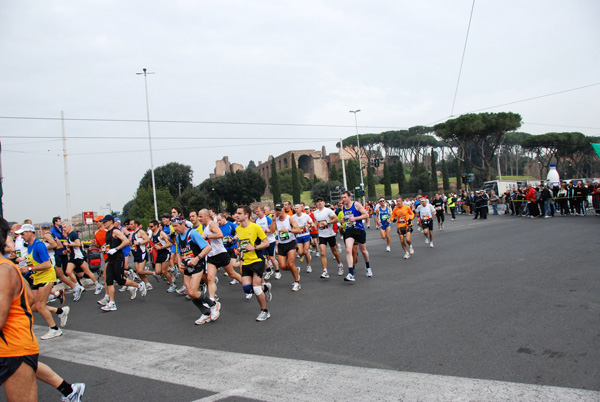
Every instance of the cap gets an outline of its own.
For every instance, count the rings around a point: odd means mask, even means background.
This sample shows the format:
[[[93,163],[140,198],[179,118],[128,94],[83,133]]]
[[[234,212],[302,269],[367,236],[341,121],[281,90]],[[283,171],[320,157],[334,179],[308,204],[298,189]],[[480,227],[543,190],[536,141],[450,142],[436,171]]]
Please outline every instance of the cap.
[[[171,222],[174,223],[178,224],[181,223],[185,223],[186,221],[184,217],[180,216],[176,216],[171,218]]]
[[[281,210],[283,209],[283,205],[282,203],[278,203],[276,204],[275,205],[275,210]]]
[[[29,224],[25,224],[18,230],[14,232],[17,234],[21,234],[26,231],[36,232],[35,231],[35,229],[33,225]]]
[[[306,210],[310,210],[310,207],[309,206],[305,206],[304,209]]]
[[[98,216],[94,217],[93,221],[96,222],[100,222],[104,216],[102,215],[96,215]]]
[[[165,218],[169,219],[172,217],[167,213],[166,213],[162,215],[161,218]]]
[[[121,222],[120,218],[114,218],[114,221],[117,222]]]
[[[318,197],[317,199],[316,197],[316,202],[320,201],[324,201],[323,197]]]
[[[108,214],[109,215],[105,215],[101,220],[101,222],[105,222],[112,221],[114,222],[114,219],[112,215]]]
[[[329,207],[332,205],[330,203],[326,203],[325,206],[325,207]]]
[[[43,229],[47,229],[51,227],[51,224],[48,222],[44,222],[41,224],[41,228]]]

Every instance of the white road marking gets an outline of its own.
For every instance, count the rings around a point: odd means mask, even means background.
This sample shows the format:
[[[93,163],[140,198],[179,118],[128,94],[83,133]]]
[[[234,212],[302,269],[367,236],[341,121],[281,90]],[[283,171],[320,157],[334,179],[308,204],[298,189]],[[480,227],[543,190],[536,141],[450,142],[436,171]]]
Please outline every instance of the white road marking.
[[[588,401],[600,401],[600,391],[596,391],[465,378],[357,367],[220,351],[73,331],[67,331],[64,336],[48,341],[40,341],[41,355],[61,360],[110,370],[134,376],[144,373],[143,377],[210,391],[216,393],[199,401],[212,401],[235,396],[268,401],[399,401],[543,401],[547,402]],[[198,375],[198,366],[209,364],[212,370],[202,370],[202,381]],[[88,348],[84,356],[80,351],[81,345],[94,345],[93,349]],[[47,327],[35,326],[35,330],[38,335],[45,331]],[[140,350],[148,351],[141,360],[139,355]]]

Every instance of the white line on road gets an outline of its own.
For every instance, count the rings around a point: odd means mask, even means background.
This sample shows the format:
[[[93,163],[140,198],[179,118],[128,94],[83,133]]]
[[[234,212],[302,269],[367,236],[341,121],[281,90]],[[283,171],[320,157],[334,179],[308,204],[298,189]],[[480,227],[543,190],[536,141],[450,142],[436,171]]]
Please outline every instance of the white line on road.
[[[209,391],[217,394],[199,401],[215,401],[222,398],[240,397],[269,401],[399,401],[543,401],[547,402],[586,401],[600,401],[600,392],[585,390],[436,375],[357,367],[220,351],[73,331],[67,331],[64,336],[48,341],[40,341],[41,357],[45,356],[65,361],[106,369],[133,376],[143,373],[143,377]],[[95,345],[86,350],[85,354],[81,354],[81,345]],[[36,334],[45,331],[47,327],[35,326]],[[198,367],[205,367],[199,376]],[[139,351],[146,351],[141,359]]]

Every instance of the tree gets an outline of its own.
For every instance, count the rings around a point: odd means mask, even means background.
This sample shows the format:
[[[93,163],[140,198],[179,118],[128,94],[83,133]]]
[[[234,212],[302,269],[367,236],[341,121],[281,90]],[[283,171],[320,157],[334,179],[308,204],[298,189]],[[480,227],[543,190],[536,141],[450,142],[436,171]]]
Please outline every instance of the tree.
[[[144,187],[137,190],[135,198],[135,205],[132,209],[133,214],[127,217],[136,219],[145,225],[151,220],[155,218],[154,204],[153,197],[153,192],[151,187]],[[163,213],[167,213],[176,202],[174,197],[171,194],[168,188],[157,188],[156,193],[157,205],[159,217]]]
[[[437,175],[436,158],[436,154],[434,150],[432,148],[431,153],[431,185],[430,187],[433,192],[437,192],[438,190],[438,180]]]
[[[126,203],[123,207],[123,214],[122,212],[123,217],[127,218],[131,217],[135,215],[135,198]]]
[[[182,193],[177,202],[184,212],[184,213],[188,213],[191,211],[197,211],[208,206],[214,208],[218,211],[222,209],[219,203],[219,197],[202,190],[199,186],[188,186]]]
[[[187,187],[192,185],[193,171],[189,165],[185,165],[175,162],[171,162],[159,167],[154,170],[155,182],[156,189],[161,188],[167,188],[174,199],[177,198]],[[148,169],[140,181],[139,188],[152,188],[152,182],[151,171]]]
[[[255,169],[256,167],[256,165],[254,161],[252,160],[250,160],[248,164],[247,169]]]
[[[390,175],[388,164],[384,162],[383,176],[385,197],[389,199],[390,198],[392,197],[392,193]]]
[[[397,165],[397,169],[398,173],[397,172],[398,178],[398,194],[400,195],[404,193],[406,188],[406,179],[403,165],[402,161],[399,161]]]
[[[301,202],[301,187],[300,180],[298,176],[298,171],[295,160],[294,153],[291,153],[291,161],[292,167],[291,165],[292,181],[292,192],[293,204],[297,204]]]
[[[414,193],[420,192],[428,192],[430,187],[431,181],[430,175],[426,170],[424,166],[415,158],[412,171],[411,176],[408,183],[409,190]]]
[[[445,159],[442,159],[441,163],[441,167],[443,184],[443,188],[444,192],[448,192],[450,191],[450,187],[449,176],[446,161]]]
[[[335,163],[331,165],[330,173],[329,177],[330,181],[341,181],[339,176],[339,172],[337,168]]]
[[[359,164],[357,160],[352,159],[348,161],[346,170],[348,189],[351,190],[360,185],[360,169]]]
[[[367,169],[368,173],[367,174],[367,197],[370,198],[375,198],[377,197],[376,190],[375,175],[374,177],[373,171],[374,170],[369,167]]]
[[[281,193],[292,194],[293,192],[293,183],[292,168],[281,169],[277,172],[278,176],[279,186]],[[308,182],[309,180],[304,177],[304,170],[297,168],[297,177],[300,181],[300,186],[301,190],[308,186]],[[269,183],[271,186],[271,179],[269,179]]]
[[[224,177],[226,178],[226,186],[223,200],[227,205],[227,210],[232,211],[239,205],[249,205],[253,202],[260,201],[261,197],[264,192],[267,184],[260,174],[252,170],[245,170],[243,171],[237,171],[234,173],[226,173]]]
[[[461,161],[458,159],[456,159],[456,182],[457,192],[459,192],[461,190],[462,186],[462,178]]]
[[[329,181],[325,182],[321,181],[321,182],[315,184],[311,192],[311,198],[315,203],[317,198],[321,197],[325,200],[330,200],[330,193],[336,191],[336,188],[339,188],[343,185],[339,182],[335,181]]]
[[[270,189],[273,196],[273,202],[276,204],[282,202],[281,195],[281,191],[279,183],[278,173],[276,167],[276,163],[274,158],[272,158],[271,163],[271,177],[270,181],[271,189]]]

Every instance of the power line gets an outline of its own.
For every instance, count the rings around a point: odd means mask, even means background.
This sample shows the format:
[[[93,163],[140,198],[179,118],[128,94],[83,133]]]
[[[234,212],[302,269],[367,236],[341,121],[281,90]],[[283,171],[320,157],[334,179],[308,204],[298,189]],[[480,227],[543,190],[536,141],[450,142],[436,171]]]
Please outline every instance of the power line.
[[[454,97],[453,103],[451,111],[451,115],[452,117],[456,101],[459,85],[466,51],[468,40],[470,29],[473,13],[475,2],[475,0],[473,0],[467,31],[461,61],[455,92]]]

